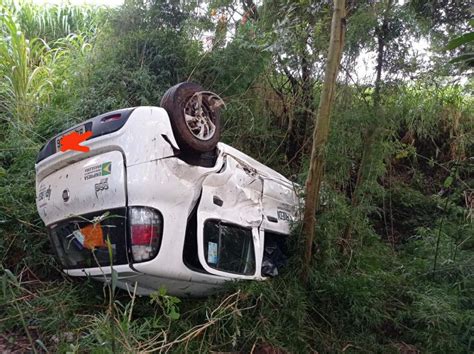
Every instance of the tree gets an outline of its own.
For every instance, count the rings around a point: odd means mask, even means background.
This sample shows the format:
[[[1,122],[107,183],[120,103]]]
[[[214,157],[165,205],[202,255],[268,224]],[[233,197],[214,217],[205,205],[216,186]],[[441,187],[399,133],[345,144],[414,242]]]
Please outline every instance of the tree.
[[[381,22],[375,29],[376,39],[376,65],[375,69],[376,75],[372,99],[373,104],[372,113],[375,118],[364,133],[364,139],[365,143],[362,151],[362,155],[357,174],[354,190],[351,201],[351,207],[354,211],[359,205],[362,192],[362,187],[367,178],[367,171],[372,163],[375,145],[380,138],[382,128],[378,117],[382,115],[379,109],[381,98],[382,72],[387,62],[387,47],[390,43],[390,41],[396,39],[398,35],[390,33],[391,27],[396,27],[392,24],[395,20],[392,12],[393,0],[386,0]],[[353,224],[349,219],[344,232],[343,240],[347,242],[351,239]]]
[[[289,97],[287,116],[287,139],[285,151],[286,159],[293,170],[300,170],[302,157],[307,150],[305,146],[310,137],[308,133],[313,118],[315,95],[314,87],[319,75],[322,71],[323,63],[320,59],[327,48],[321,45],[325,42],[326,35],[323,30],[330,21],[327,3],[321,2],[301,1],[303,2],[283,2],[275,6],[276,12],[271,18],[275,38],[273,46],[274,50],[274,64],[277,74],[272,81],[271,85],[279,95]],[[285,17],[284,21],[274,20]]]
[[[308,175],[306,182],[306,201],[303,219],[303,233],[305,237],[304,264],[303,262],[302,277],[303,281],[307,282],[309,274],[309,269],[312,256],[312,249],[315,232],[315,213],[318,207],[320,190],[323,173],[325,158],[325,149],[329,134],[331,112],[334,100],[334,96],[338,71],[341,59],[345,32],[345,19],[346,13],[345,4],[345,0],[334,0],[334,6],[331,27],[331,33],[324,81],[313,134],[313,141],[310,164]]]
[[[245,24],[252,23],[255,27],[247,41],[254,47],[255,43],[260,43],[262,51],[271,55],[271,63],[263,79],[272,95],[276,95],[278,101],[283,107],[282,111],[275,110],[275,116],[279,127],[286,131],[285,136],[279,147],[284,152],[288,165],[295,174],[300,171],[302,158],[309,149],[311,126],[317,93],[315,86],[323,72],[323,54],[327,51],[326,38],[329,39],[327,28],[330,22],[330,12],[328,3],[305,0],[299,2],[280,0],[264,1],[261,6],[255,7],[251,1],[244,1],[246,11],[243,16]]]

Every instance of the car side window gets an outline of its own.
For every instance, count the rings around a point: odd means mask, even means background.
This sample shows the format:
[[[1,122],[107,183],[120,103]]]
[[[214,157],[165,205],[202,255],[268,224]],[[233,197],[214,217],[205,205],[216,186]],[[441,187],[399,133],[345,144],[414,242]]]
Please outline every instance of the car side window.
[[[252,233],[251,229],[242,227],[235,225],[222,222],[218,220],[207,220],[204,225],[204,251],[206,261],[209,267],[222,271],[236,274],[251,275],[255,274],[255,256]]]

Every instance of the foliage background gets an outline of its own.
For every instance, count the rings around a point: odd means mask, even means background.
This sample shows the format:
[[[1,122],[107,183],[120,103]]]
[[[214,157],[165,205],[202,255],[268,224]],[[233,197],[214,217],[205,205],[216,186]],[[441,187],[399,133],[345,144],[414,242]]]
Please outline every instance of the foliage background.
[[[309,287],[302,286],[296,276],[300,262],[299,224],[295,226],[290,244],[293,256],[283,276],[260,283],[238,283],[221,294],[203,300],[176,299],[162,290],[150,298],[137,298],[103,285],[70,279],[60,272],[35,206],[34,165],[37,152],[47,139],[77,122],[113,109],[142,105],[157,105],[165,89],[183,80],[193,80],[223,96],[227,103],[224,119],[223,140],[301,183],[305,178],[315,108],[318,104],[331,13],[328,2],[263,1],[256,6],[250,1],[208,1],[198,6],[189,2],[129,0],[120,8],[97,8],[66,5],[43,7],[26,2],[1,0],[0,9],[0,255],[2,262],[2,286],[0,292],[0,350],[133,352],[138,351],[249,351],[282,350],[290,352],[471,352],[474,348],[473,241],[472,213],[469,217],[464,192],[473,189],[473,119],[472,80],[467,63],[451,60],[473,49],[468,43],[451,51],[444,50],[449,40],[469,31],[469,5],[452,1],[412,1],[402,5],[390,1],[350,3],[346,43],[328,149],[322,207],[319,211],[315,258]],[[361,52],[374,51],[382,38],[384,43],[381,81],[357,80],[356,61]],[[418,37],[430,44],[429,55],[417,55],[410,43]],[[344,236],[350,222],[353,236],[348,242]],[[368,131],[382,132],[368,143]],[[376,106],[374,90],[379,85],[380,93]]]

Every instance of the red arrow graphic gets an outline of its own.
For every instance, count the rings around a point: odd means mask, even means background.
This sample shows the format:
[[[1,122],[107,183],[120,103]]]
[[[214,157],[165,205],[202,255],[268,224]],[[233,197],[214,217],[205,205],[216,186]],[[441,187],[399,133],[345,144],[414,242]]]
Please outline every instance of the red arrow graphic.
[[[89,147],[78,145],[83,142],[93,135],[91,131],[88,131],[83,133],[73,132],[70,133],[61,138],[60,143],[60,149],[63,153],[68,150],[73,150],[83,152],[87,152],[91,149]]]

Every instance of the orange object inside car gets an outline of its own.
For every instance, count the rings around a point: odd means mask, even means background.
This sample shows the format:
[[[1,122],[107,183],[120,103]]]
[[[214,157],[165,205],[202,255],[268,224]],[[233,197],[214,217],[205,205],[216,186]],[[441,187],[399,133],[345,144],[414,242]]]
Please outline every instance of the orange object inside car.
[[[81,233],[83,234],[84,238],[84,247],[90,249],[104,247],[106,247],[104,240],[102,228],[100,225],[95,224],[91,224],[81,228]]]

